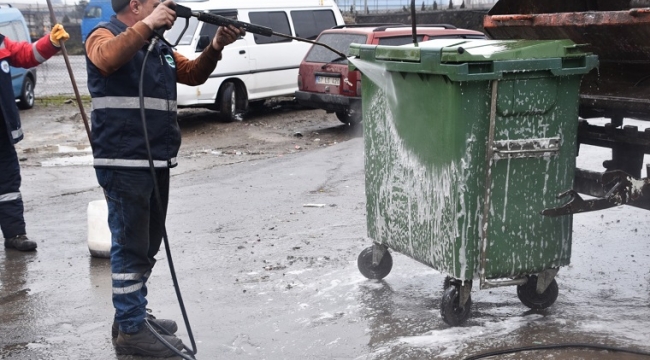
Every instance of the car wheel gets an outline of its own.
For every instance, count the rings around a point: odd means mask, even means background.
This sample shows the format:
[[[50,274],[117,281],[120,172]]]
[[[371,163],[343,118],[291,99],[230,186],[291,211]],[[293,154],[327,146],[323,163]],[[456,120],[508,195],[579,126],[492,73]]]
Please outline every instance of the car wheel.
[[[21,109],[31,109],[34,105],[35,100],[34,87],[34,83],[33,79],[29,76],[25,76],[21,92],[19,99],[18,107]]]
[[[238,113],[237,104],[237,93],[235,84],[231,82],[227,82],[222,85],[218,99],[220,100],[219,106],[219,110],[222,118],[226,121],[231,122],[236,120],[240,120],[241,114]]]
[[[362,114],[359,112],[351,112],[350,110],[346,110],[344,111],[340,111],[336,112],[336,116],[341,122],[345,124],[354,125],[359,124],[362,120]]]

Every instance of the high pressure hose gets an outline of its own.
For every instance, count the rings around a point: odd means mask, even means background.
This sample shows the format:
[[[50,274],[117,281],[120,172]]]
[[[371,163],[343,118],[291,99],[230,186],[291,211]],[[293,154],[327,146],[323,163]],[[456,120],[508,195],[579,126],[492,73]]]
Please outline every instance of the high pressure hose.
[[[520,352],[565,349],[586,349],[598,351],[618,352],[623,353],[645,356],[650,357],[650,353],[646,352],[628,349],[614,347],[602,345],[575,343],[569,343],[565,344],[557,344],[533,346],[514,348],[493,351],[465,357],[464,360],[477,360],[502,355]]]
[[[163,338],[159,333],[159,331],[166,333],[162,328],[155,329],[149,321],[145,318],[145,324],[149,329],[160,341],[177,355],[188,360],[196,360],[195,356],[197,352],[196,345],[183,301],[174,266],[168,238],[166,230],[165,222],[163,222],[163,236],[168,263],[176,294],[191,344],[192,350],[185,345],[183,345],[187,353],[181,352]],[[165,214],[164,208],[162,202],[159,189],[148,136],[145,111],[143,88],[144,74],[146,62],[149,55],[159,40],[158,36],[154,36],[151,41],[143,61],[139,82],[139,98],[140,112],[148,158],[149,167],[152,176],[154,187],[154,193],[156,198],[160,213]]]

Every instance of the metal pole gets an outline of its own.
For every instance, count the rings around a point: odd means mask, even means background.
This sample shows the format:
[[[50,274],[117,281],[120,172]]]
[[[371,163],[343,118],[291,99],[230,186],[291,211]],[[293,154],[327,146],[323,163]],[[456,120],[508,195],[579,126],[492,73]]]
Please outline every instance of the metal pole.
[[[92,148],[91,134],[90,129],[89,123],[87,118],[77,86],[67,52],[63,41],[61,41],[60,44],[61,51],[64,58],[73,88],[82,118],[83,119],[86,131],[91,147]],[[57,23],[56,18],[52,4],[51,0],[47,0],[47,4],[49,9],[51,25],[53,26]]]

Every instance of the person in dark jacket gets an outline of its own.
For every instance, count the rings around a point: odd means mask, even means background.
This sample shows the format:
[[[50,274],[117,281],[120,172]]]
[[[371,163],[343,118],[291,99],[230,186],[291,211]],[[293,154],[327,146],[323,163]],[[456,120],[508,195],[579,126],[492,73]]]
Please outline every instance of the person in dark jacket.
[[[144,323],[145,319],[171,335],[178,330],[175,321],[155,318],[147,314],[147,280],[156,261],[154,257],[159,250],[163,236],[169,190],[170,168],[176,166],[176,158],[181,142],[181,134],[177,121],[176,84],[198,85],[204,83],[215,69],[223,48],[245,33],[236,27],[219,27],[209,46],[192,62],[159,40],[150,48],[154,29],[170,28],[175,20],[174,3],[170,0],[161,3],[157,0],[112,0],[112,7],[116,13],[109,22],[101,23],[89,34],[86,43],[88,86],[92,101],[92,139],[94,163],[97,178],[105,193],[108,207],[108,221],[112,236],[111,261],[113,303],[115,310],[112,332],[116,353],[166,357],[174,355]],[[140,110],[139,81],[142,71],[144,78],[143,94],[147,131],[155,172],[155,180],[159,186],[163,210],[159,211],[154,189],[154,179],[150,170]],[[182,341],[175,336],[164,334],[163,338],[180,351],[183,347]],[[149,47],[152,51],[146,56]]]
[[[20,191],[21,179],[19,162],[14,145],[23,139],[23,132],[13,90],[10,66],[16,67],[29,68],[36,66],[50,58],[60,50],[60,42],[69,39],[69,36],[61,24],[56,24],[48,35],[44,36],[33,44],[28,42],[15,42],[0,33],[0,128],[0,182],[0,225],[4,238],[4,248],[11,248],[22,251],[28,251],[37,249],[37,243],[27,238],[24,217],[24,207]]]

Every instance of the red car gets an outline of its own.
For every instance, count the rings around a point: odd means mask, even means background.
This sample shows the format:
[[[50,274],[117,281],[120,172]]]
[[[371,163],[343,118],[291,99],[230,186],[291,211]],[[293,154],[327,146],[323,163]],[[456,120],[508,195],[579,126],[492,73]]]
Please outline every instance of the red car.
[[[329,112],[335,112],[340,121],[347,124],[356,124],[362,121],[361,106],[361,74],[357,71],[348,71],[348,60],[321,46],[313,45],[300,64],[298,79],[298,90],[295,94],[296,100],[302,105],[310,107],[323,109]],[[319,35],[317,41],[328,45],[341,52],[348,54],[350,43],[398,46],[413,43],[412,30],[411,25],[392,24],[380,25],[360,24],[358,25],[344,25],[325,30]],[[418,42],[436,39],[452,38],[473,39],[486,39],[485,35],[481,32],[457,28],[451,25],[419,25],[416,29]]]

